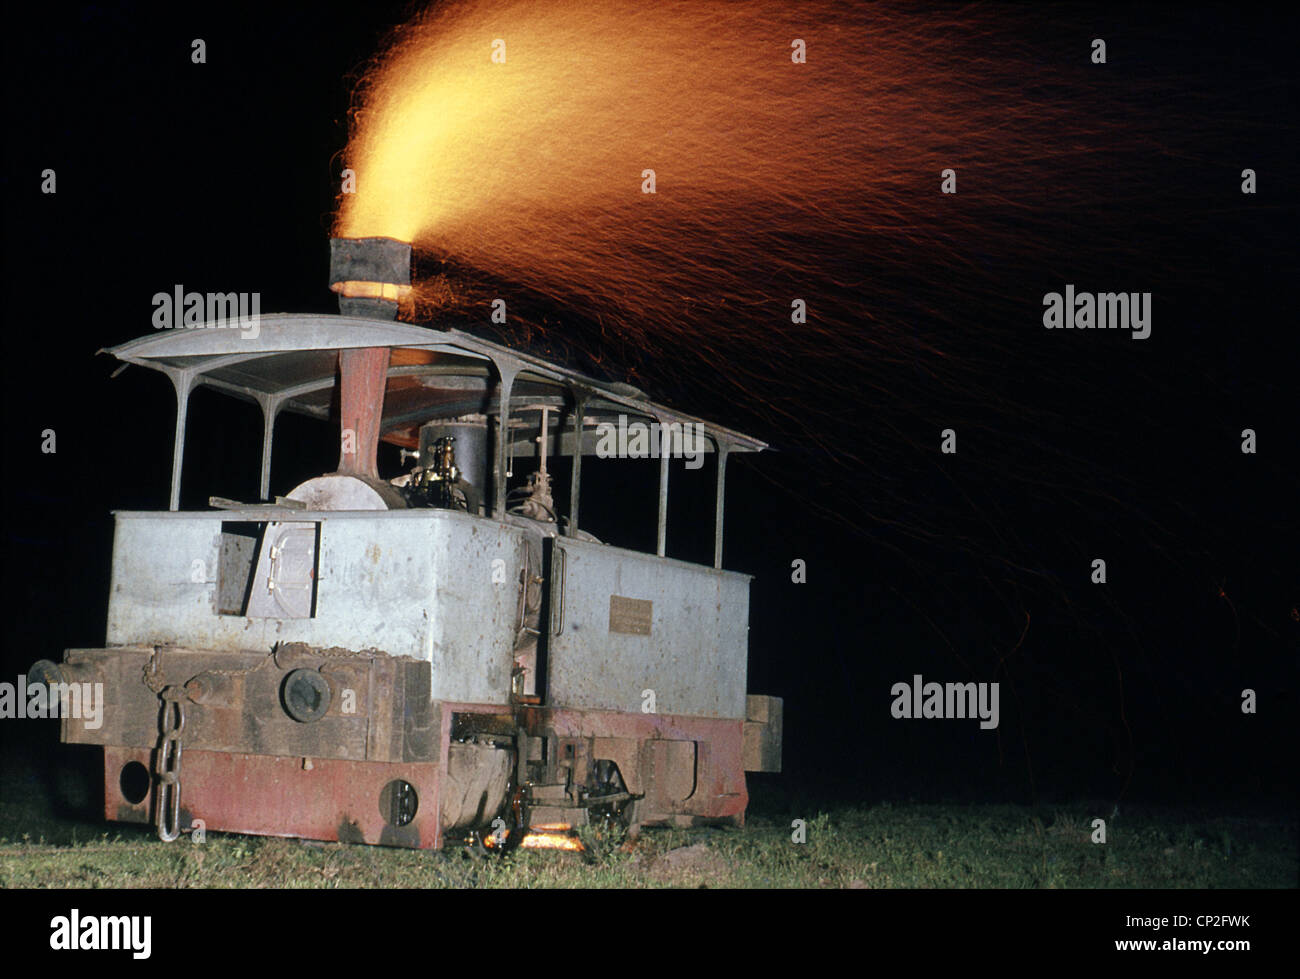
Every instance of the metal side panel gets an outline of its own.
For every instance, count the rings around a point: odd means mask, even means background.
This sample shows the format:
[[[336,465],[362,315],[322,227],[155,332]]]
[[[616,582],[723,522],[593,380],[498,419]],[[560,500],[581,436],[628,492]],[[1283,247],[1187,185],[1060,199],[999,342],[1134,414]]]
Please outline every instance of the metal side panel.
[[[429,661],[433,665],[432,698],[489,704],[508,703],[518,614],[519,578],[524,545],[522,531],[495,522],[448,511],[295,513],[293,527],[319,523],[317,578],[311,616],[298,618],[229,614],[231,596],[241,591],[220,580],[238,560],[228,545],[223,563],[222,523],[247,523],[257,512],[118,514],[107,632],[108,645],[175,646],[214,651],[268,651],[279,643],[301,642],[313,647],[371,650]],[[258,553],[242,546],[237,552],[247,561]],[[249,612],[259,609],[249,598]]]
[[[519,625],[520,574],[525,544],[522,531],[489,520],[451,511],[433,511],[438,526],[437,545],[433,554],[436,620],[429,634],[429,646],[424,656],[432,662],[432,699],[483,704],[509,704],[515,638]]]
[[[438,542],[435,522],[389,521],[381,513],[344,521],[303,512],[299,523],[320,522],[314,610],[310,617],[294,618],[233,614],[219,606],[233,590],[223,581],[222,524],[231,514],[119,514],[116,525],[107,633],[109,645],[176,645],[217,651],[268,650],[280,642],[303,642],[313,646],[382,651],[394,655],[428,659],[434,604],[434,554]],[[259,608],[250,601],[249,612]]]
[[[588,708],[641,713],[653,703],[654,713],[701,717],[744,719],[746,712],[749,576],[567,538],[555,546],[552,571],[551,628],[548,673],[548,703],[558,708]]]

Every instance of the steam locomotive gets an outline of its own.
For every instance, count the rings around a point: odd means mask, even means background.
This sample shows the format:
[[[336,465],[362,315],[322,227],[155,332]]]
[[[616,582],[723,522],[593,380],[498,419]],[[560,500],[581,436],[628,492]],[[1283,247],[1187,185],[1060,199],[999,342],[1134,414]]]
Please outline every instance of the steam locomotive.
[[[513,840],[538,829],[576,828],[611,814],[631,826],[744,821],[747,771],[780,771],[782,704],[778,698],[746,694],[749,576],[721,569],[726,464],[731,454],[765,450],[760,440],[672,411],[626,385],[608,384],[470,333],[397,322],[397,306],[410,286],[410,245],[388,239],[333,239],[330,287],[339,294],[340,315],[266,314],[253,330],[202,328],[159,331],[110,350],[119,361],[164,373],[175,387],[177,408],[169,511],[116,513],[108,616],[104,648],[75,649],[31,668],[30,683],[102,683],[105,706],[98,726],[64,716],[63,742],[102,745],[105,818],[154,825],[164,841],[203,830],[426,848],[505,826]],[[649,454],[660,461],[657,554],[603,544],[579,525],[583,465],[611,425],[654,425]],[[200,386],[257,403],[264,419],[259,503],[211,497],[206,511],[179,508],[189,400]],[[693,434],[716,462],[716,525],[712,568],[665,557],[670,459]],[[338,469],[271,496],[275,421],[282,410],[340,424]],[[378,441],[398,445],[411,470],[392,480],[378,477]],[[554,499],[552,468],[567,460],[568,500]]]

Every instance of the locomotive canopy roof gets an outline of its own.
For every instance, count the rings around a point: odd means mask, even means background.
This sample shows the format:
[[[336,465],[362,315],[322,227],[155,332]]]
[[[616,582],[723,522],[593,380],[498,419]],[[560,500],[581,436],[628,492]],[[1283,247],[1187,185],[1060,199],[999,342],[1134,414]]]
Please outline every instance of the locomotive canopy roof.
[[[282,409],[328,420],[335,409],[340,350],[384,348],[391,350],[378,433],[385,442],[416,449],[422,423],[474,415],[503,417],[508,435],[498,446],[493,512],[505,513],[507,458],[537,457],[542,451],[541,424],[547,424],[547,451],[573,457],[575,469],[570,491],[570,528],[577,531],[581,457],[598,453],[604,424],[620,425],[620,416],[635,416],[691,434],[696,450],[717,454],[714,568],[721,568],[726,460],[731,452],[759,452],[769,447],[762,441],[657,404],[632,386],[602,382],[533,355],[453,329],[441,330],[395,321],[326,314],[271,314],[247,321],[235,319],[158,332],[106,350],[123,362],[157,370],[169,376],[176,390],[177,408],[169,509],[178,511],[189,399],[194,388],[205,385],[260,404],[263,417],[260,498],[269,499],[275,420]],[[657,555],[665,556],[670,451],[660,454],[658,440],[651,437],[649,458],[660,458]],[[499,391],[508,392],[502,413]]]
[[[282,409],[328,420],[336,386],[338,350],[377,347],[392,348],[381,426],[383,440],[410,447],[418,443],[418,425],[429,420],[496,411],[489,403],[497,378],[512,378],[511,414],[533,404],[564,408],[565,397],[583,403],[584,425],[617,420],[619,415],[638,415],[664,423],[704,426],[706,451],[713,451],[715,442],[734,452],[756,452],[769,447],[763,441],[652,402],[630,385],[605,383],[526,353],[453,329],[434,329],[407,323],[321,314],[270,314],[259,317],[255,329],[235,321],[162,331],[104,350],[122,361],[167,373],[183,401],[195,386],[206,385],[258,403],[269,422]],[[586,455],[595,453],[596,433],[586,430],[581,451]],[[521,434],[515,449],[527,455],[537,444]],[[555,446],[560,452],[572,452],[572,433],[565,432],[568,443]]]

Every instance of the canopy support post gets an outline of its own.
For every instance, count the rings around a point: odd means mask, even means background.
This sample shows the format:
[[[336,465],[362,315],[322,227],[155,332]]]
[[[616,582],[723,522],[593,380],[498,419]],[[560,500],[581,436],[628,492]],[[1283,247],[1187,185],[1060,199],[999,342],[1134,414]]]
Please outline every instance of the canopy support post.
[[[575,393],[574,399],[575,405],[574,434],[575,442],[572,460],[568,530],[568,536],[574,536],[578,531],[579,525],[580,486],[582,469],[583,449],[582,441],[584,416],[587,400]]]
[[[262,408],[263,416],[263,436],[259,498],[264,501],[269,501],[269,491],[274,429],[275,422],[283,400],[279,398],[260,398],[259,402]]]
[[[506,514],[507,489],[507,474],[510,442],[509,427],[509,406],[514,380],[519,371],[517,363],[495,361],[500,377],[498,439],[496,459],[494,506],[493,516],[499,520]]]
[[[660,419],[659,426],[659,441],[658,450],[660,461],[659,497],[657,543],[657,556],[666,557],[666,533],[670,452],[671,440],[670,431],[667,425]]]
[[[190,372],[169,373],[176,392],[177,407],[169,504],[169,511],[179,511],[181,480],[183,467],[185,438],[188,412],[188,401],[194,385],[194,375]]]
[[[726,466],[729,452],[729,444],[715,439],[715,446],[717,458],[717,472],[715,506],[714,569],[721,569],[722,565]]]

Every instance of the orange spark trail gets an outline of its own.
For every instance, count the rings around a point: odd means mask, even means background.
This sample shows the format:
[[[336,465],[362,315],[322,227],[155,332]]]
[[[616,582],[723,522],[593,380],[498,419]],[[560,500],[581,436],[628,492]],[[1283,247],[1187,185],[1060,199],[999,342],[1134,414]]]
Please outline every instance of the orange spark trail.
[[[780,3],[775,0],[558,3],[472,0],[433,8],[400,30],[359,87],[344,164],[356,171],[357,193],[341,195],[336,234],[410,239],[423,259],[447,263],[443,273],[417,283],[418,319],[466,318],[484,325],[492,298],[509,303],[508,334],[565,333],[594,357],[616,358],[640,385],[676,385],[697,403],[682,405],[807,449],[853,471],[929,471],[934,431],[959,411],[967,433],[996,433],[978,464],[1048,494],[1092,492],[1109,506],[1087,463],[1027,438],[1024,417],[1059,433],[1080,432],[1075,357],[1039,324],[1041,291],[1090,275],[1126,276],[1134,264],[1151,276],[1176,261],[1169,228],[1131,221],[1165,180],[1161,170],[1195,158],[1176,99],[1186,80],[1088,71],[1087,36],[1016,8]],[[950,514],[925,517],[902,481],[874,479],[869,498],[838,501],[839,515],[933,539],[952,539]],[[1075,215],[1088,207],[1116,230],[1089,253],[1074,233]],[[1046,401],[1029,408],[1024,383],[1043,385]],[[941,194],[942,172],[954,170],[958,194]],[[1024,468],[1026,458],[1051,458],[1054,467]],[[807,304],[806,321],[791,317],[796,300]]]
[[[882,297],[894,286],[864,278],[861,270],[818,271],[808,249],[870,236],[966,267],[972,259],[953,245],[949,224],[972,220],[961,209],[935,222],[941,168],[955,166],[970,183],[965,201],[1025,211],[1045,168],[1090,155],[1043,137],[1070,118],[1069,108],[1040,100],[1027,106],[996,97],[1018,82],[1025,41],[990,32],[982,17],[914,13],[883,6],[856,12],[822,2],[791,7],[766,0],[729,4],[700,2],[531,4],[506,0],[436,8],[403,30],[360,91],[346,163],[357,172],[358,193],[342,195],[337,234],[356,237],[378,235],[412,241],[423,251],[492,273],[635,333],[696,332],[700,318],[731,307],[789,309],[795,283],[861,288]],[[1074,120],[1069,129],[1075,146],[1090,140],[1089,124]],[[995,186],[975,176],[996,165]],[[867,335],[863,341],[891,346],[889,337]]]

